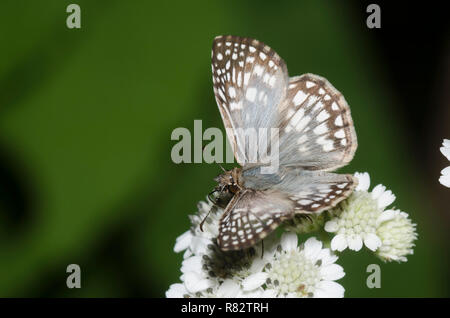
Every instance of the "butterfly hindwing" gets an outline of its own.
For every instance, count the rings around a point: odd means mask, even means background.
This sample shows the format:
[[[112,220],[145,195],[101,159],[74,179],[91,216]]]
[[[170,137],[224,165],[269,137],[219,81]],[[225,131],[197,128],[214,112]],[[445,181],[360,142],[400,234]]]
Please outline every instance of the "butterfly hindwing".
[[[348,174],[338,174],[322,171],[314,171],[308,170],[298,167],[280,167],[278,173],[274,174],[263,174],[259,173],[259,167],[244,170],[242,175],[244,184],[249,187],[261,191],[272,190],[293,202],[294,213],[318,213],[324,210],[330,209],[349,196],[357,185],[357,179]]]
[[[320,171],[311,171],[299,169],[292,169],[286,174],[281,182],[273,186],[273,188],[287,195],[289,199],[293,201],[295,214],[304,213],[318,213],[333,208],[340,202],[345,199],[351,194],[358,183],[356,178],[348,174],[338,174]]]
[[[353,158],[357,145],[357,139],[349,107],[342,94],[338,91],[325,79],[319,76],[311,74],[307,74],[291,78],[287,95],[282,107],[282,112],[280,116],[280,164],[288,166],[300,166],[306,169],[315,170],[332,170],[345,165]]]

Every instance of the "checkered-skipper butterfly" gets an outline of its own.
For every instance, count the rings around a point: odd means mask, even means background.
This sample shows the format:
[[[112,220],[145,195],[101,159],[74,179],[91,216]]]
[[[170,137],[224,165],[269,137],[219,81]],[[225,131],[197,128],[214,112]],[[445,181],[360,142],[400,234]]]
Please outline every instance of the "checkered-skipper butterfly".
[[[236,250],[250,247],[268,235],[282,222],[300,214],[318,213],[334,206],[350,195],[358,181],[351,175],[334,174],[329,172],[345,165],[351,161],[357,147],[357,140],[349,107],[343,96],[324,78],[311,73],[289,78],[286,64],[273,49],[254,39],[231,36],[220,36],[215,38],[212,50],[212,68],[215,97],[237,161],[243,167],[230,170],[217,177],[218,185],[215,189],[220,198],[227,198],[219,226],[218,244],[222,250]],[[246,137],[242,132],[244,128],[278,128],[279,172],[268,174],[262,173],[263,163],[248,163],[249,149],[246,145]]]

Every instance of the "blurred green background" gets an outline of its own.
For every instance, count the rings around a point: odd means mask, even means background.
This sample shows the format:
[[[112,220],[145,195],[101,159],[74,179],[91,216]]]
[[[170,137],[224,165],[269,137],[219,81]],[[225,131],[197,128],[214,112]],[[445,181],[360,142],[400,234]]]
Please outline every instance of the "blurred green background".
[[[216,164],[174,164],[171,160],[171,131],[178,127],[187,127],[192,133],[194,119],[203,119],[203,128],[223,126],[213,95],[210,62],[211,42],[216,35],[229,34],[254,37],[273,47],[286,61],[291,76],[311,72],[325,77],[344,94],[351,107],[359,142],[355,158],[343,172],[369,171],[373,185],[383,183],[397,195],[395,206],[409,213],[418,226],[419,238],[414,254],[406,264],[384,264],[368,253],[344,252],[339,260],[347,275],[340,281],[349,297],[411,296],[418,297],[449,297],[449,222],[450,190],[438,184],[439,171],[449,164],[438,151],[443,137],[450,138],[449,89],[450,85],[449,30],[443,10],[382,3],[382,29],[367,29],[365,9],[370,1],[174,1],[75,1],[81,8],[81,29],[68,29],[66,7],[73,1],[1,1],[0,8],[0,296],[16,297],[39,296],[76,297],[162,297],[170,284],[179,281],[182,255],[172,252],[176,237],[189,228],[188,216],[214,185],[213,178],[221,172]],[[366,266],[372,263],[382,264],[382,289],[366,288]],[[66,288],[66,266],[72,263],[81,265],[82,289]]]

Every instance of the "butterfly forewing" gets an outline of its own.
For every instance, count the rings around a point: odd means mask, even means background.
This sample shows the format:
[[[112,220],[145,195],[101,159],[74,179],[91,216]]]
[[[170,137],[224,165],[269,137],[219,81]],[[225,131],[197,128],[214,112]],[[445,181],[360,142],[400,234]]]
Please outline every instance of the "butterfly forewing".
[[[230,36],[221,36],[214,39],[212,54],[212,68],[215,97],[226,128],[228,137],[234,151],[236,160],[242,165],[250,162],[253,157],[248,153],[253,149],[249,148],[250,143],[245,133],[249,129],[274,128],[278,126],[279,111],[277,107],[285,98],[289,79],[285,63],[277,53],[263,43],[253,39]],[[267,151],[260,149],[260,153],[267,154]]]
[[[293,203],[286,199],[284,194],[271,190],[263,191],[245,190],[241,193],[236,194],[236,202],[230,212],[223,215],[219,225],[219,230],[218,243],[222,250],[233,250],[247,248],[252,246],[276,229],[282,221],[293,217]]]

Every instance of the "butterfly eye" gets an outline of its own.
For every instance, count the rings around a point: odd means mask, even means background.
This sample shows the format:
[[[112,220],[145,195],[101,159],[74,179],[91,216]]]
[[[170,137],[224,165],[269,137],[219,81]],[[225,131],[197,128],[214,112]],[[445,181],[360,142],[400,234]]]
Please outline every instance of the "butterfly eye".
[[[235,193],[239,191],[239,187],[235,184],[237,183],[232,183],[232,184],[228,186],[228,191],[232,192],[230,193]]]

